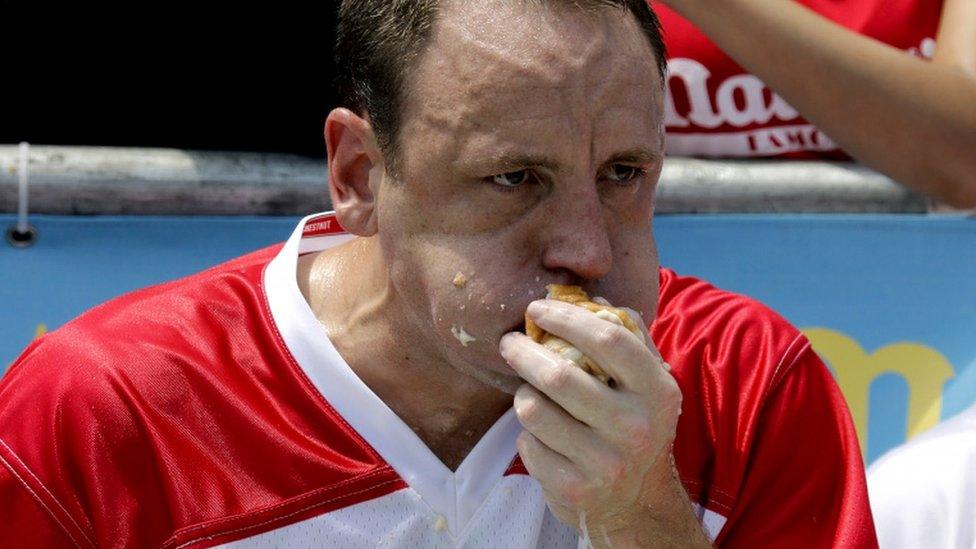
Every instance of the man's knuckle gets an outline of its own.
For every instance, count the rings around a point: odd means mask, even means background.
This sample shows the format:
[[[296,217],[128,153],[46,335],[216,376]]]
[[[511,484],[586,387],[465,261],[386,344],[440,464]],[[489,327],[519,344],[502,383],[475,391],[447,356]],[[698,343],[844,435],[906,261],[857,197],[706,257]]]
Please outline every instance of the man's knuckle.
[[[628,477],[629,467],[628,463],[620,457],[615,455],[605,459],[603,466],[605,481],[614,486],[620,485]]]
[[[540,422],[542,414],[541,406],[537,399],[532,397],[529,397],[522,400],[516,408],[516,413],[523,424],[528,425],[536,425]]]
[[[561,488],[562,498],[570,505],[577,508],[581,506],[586,500],[586,487],[584,481],[576,476],[572,475],[565,479]]]
[[[516,447],[520,455],[524,461],[531,461],[533,457],[535,447],[534,447],[531,433],[524,431],[516,438]]]
[[[629,335],[624,328],[614,325],[610,325],[602,328],[598,331],[596,339],[598,344],[605,347],[615,347],[621,344],[626,336]]]
[[[621,434],[627,447],[640,449],[650,446],[653,441],[655,432],[654,428],[648,420],[642,418],[640,419],[626,419],[619,422]]]
[[[557,363],[543,376],[543,382],[546,387],[556,391],[564,389],[570,382],[572,375],[572,366],[562,363]]]
[[[659,398],[661,403],[664,408],[672,412],[676,413],[680,412],[683,400],[683,395],[677,383],[671,378],[668,383],[664,384]]]

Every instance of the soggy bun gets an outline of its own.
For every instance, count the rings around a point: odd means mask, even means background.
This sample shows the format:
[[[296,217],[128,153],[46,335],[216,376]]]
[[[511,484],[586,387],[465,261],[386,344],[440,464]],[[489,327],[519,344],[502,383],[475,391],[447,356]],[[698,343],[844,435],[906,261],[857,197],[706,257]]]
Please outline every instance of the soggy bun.
[[[643,332],[633,319],[625,310],[593,302],[585,291],[580,286],[551,284],[546,286],[548,292],[547,298],[570,303],[588,310],[605,320],[622,326],[640,338],[644,337]],[[545,331],[536,324],[526,314],[525,319],[525,326],[526,334],[534,341],[543,345],[607,384],[611,384],[613,379],[593,360],[567,341]]]

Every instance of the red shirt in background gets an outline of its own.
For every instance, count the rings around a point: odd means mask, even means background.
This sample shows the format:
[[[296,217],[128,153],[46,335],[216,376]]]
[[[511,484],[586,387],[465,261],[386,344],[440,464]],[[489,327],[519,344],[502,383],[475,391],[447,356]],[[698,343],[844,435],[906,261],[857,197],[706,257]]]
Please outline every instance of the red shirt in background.
[[[757,77],[747,72],[726,55],[698,29],[670,8],[654,2],[653,7],[662,23],[669,61],[668,94],[665,100],[667,140],[667,152],[671,155],[717,157],[769,157],[823,159],[849,159],[829,137],[801,117],[796,110],[775,94]],[[933,53],[943,0],[797,0],[810,9],[849,29],[915,55],[930,58]],[[803,59],[796,59],[796,71],[803,71]],[[766,47],[757,41],[756,47]],[[850,104],[837,108],[851,108]]]

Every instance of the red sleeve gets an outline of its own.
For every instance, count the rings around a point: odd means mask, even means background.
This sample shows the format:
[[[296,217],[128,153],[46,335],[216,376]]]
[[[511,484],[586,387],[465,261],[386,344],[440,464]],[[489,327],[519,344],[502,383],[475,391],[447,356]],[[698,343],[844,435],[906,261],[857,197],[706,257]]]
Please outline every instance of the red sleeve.
[[[0,540],[12,540],[34,547],[94,547],[90,525],[76,506],[63,497],[61,477],[50,477],[51,465],[58,462],[63,441],[58,428],[66,402],[56,396],[61,391],[60,383],[43,374],[43,370],[30,366],[42,346],[39,340],[34,342],[10,368],[0,382]],[[48,360],[49,364],[57,369],[61,361]]]
[[[156,547],[181,544],[208,529],[234,524],[233,533],[269,529],[303,517],[301,505],[322,513],[332,501],[349,506],[353,494],[368,494],[399,486],[396,474],[319,395],[282,344],[264,304],[260,283],[263,267],[260,255],[231,262],[226,269],[139,291],[99,306],[30,345],[0,380],[0,548],[7,539],[26,540],[31,547],[56,547],[65,543],[80,547]]]
[[[0,518],[2,539],[31,539],[37,532],[59,531],[63,540],[34,540],[30,546],[57,547],[66,542],[77,547],[137,545],[154,546],[167,530],[172,531],[169,517],[163,510],[167,497],[153,481],[152,456],[121,394],[127,381],[121,374],[112,379],[104,344],[100,347],[88,340],[71,325],[41,338],[24,352],[0,381],[0,457],[4,476],[0,477],[0,493],[5,505],[16,507],[15,522]],[[131,524],[140,524],[138,530],[127,530]]]
[[[778,314],[754,300],[718,289],[702,281],[662,270],[660,311],[651,332],[682,391],[683,403],[674,448],[675,462],[684,485],[708,533],[723,547],[876,547],[861,454],[847,406],[829,371],[811,348],[808,339]]]
[[[842,396],[832,377],[817,355],[807,346],[791,364],[782,366],[770,385],[749,446],[744,478],[728,520],[716,542],[723,547],[878,547],[869,506],[863,465],[853,424]]]
[[[67,547],[95,547],[86,535],[72,523],[74,519],[59,508],[60,503],[48,494],[45,487],[33,477],[32,472],[0,441],[0,525],[0,539],[13,545],[50,548]]]

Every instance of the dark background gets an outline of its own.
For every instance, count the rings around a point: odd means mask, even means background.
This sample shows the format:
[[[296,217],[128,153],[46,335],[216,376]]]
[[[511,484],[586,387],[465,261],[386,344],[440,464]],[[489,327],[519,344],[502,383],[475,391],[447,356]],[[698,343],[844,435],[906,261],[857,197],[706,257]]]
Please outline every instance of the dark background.
[[[41,0],[0,0],[0,141],[4,145],[24,140],[43,145],[98,145],[285,152],[323,158],[322,122],[333,104],[332,82],[335,3],[331,1],[238,3],[210,2],[48,2]]]

